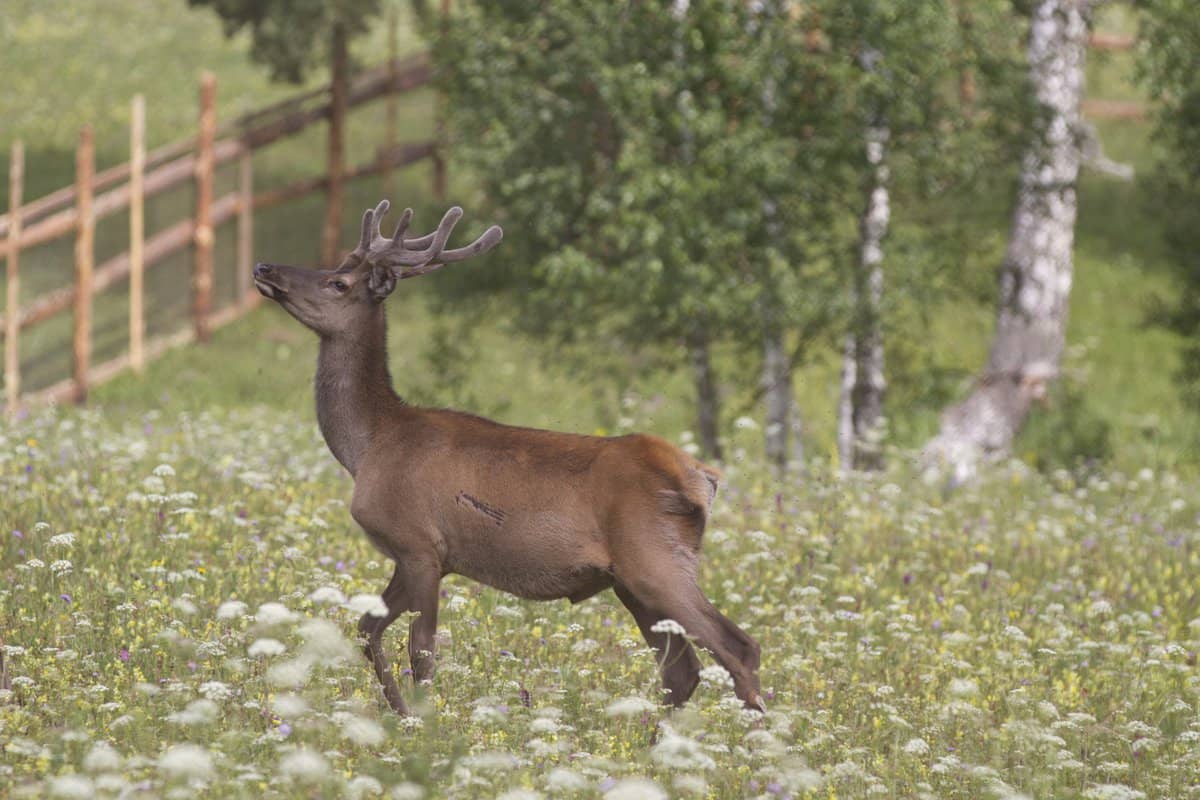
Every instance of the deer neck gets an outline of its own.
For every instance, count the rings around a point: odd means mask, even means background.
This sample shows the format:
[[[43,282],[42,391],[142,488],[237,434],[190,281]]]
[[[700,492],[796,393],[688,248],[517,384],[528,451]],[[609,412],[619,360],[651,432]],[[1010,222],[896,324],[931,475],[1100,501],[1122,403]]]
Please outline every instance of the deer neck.
[[[315,384],[317,415],[320,429],[334,457],[353,475],[380,422],[390,409],[402,402],[393,389],[387,364],[386,317],[381,304],[365,329],[352,334],[321,338]]]

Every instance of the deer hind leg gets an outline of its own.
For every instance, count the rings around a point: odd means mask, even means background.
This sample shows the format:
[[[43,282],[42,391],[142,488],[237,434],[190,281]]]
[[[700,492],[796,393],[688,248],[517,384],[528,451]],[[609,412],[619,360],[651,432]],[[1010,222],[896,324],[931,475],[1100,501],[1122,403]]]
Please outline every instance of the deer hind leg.
[[[382,596],[388,612],[381,617],[365,613],[359,623],[359,631],[365,638],[363,651],[376,673],[389,706],[397,713],[408,716],[410,712],[403,698],[382,642],[382,634],[402,614],[409,611],[419,611],[420,615],[411,627],[409,649],[415,678],[420,681],[432,675],[433,663],[433,640],[436,629],[437,587],[440,580],[440,571],[422,562],[398,562],[392,577]],[[427,652],[428,656],[418,655]]]
[[[617,584],[613,587],[617,596],[633,616],[646,642],[658,653],[661,670],[663,687],[668,692],[664,701],[679,708],[690,698],[699,682],[700,661],[693,647],[685,638],[652,631],[653,625],[665,617],[644,606],[625,586]]]
[[[639,559],[641,569],[629,569],[624,576],[619,571],[617,577],[642,605],[653,609],[663,617],[672,619],[681,624],[698,645],[709,651],[733,678],[735,693],[747,707],[765,710],[757,671],[760,663],[760,647],[753,639],[714,607],[697,586],[692,571],[682,564],[677,564],[678,569],[668,572],[661,569],[646,575],[645,565],[666,560],[669,565],[672,561],[667,559]]]

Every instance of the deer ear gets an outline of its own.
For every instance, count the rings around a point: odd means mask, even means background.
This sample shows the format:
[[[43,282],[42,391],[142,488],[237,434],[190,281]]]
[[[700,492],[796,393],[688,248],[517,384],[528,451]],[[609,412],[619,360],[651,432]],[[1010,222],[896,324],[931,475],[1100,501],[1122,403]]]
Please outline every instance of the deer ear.
[[[385,299],[394,291],[397,281],[397,276],[393,270],[385,266],[372,266],[367,281],[368,289],[373,297],[380,302]]]

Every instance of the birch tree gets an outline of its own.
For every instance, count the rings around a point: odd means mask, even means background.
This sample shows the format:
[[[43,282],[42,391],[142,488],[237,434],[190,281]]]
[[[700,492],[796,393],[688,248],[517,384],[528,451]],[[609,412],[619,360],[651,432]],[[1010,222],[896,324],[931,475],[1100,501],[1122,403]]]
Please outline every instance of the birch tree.
[[[841,66],[832,55],[803,49],[804,30],[783,9],[801,9],[800,3],[774,2],[769,26],[760,11],[739,0],[595,4],[523,1],[500,4],[463,2],[434,51],[448,96],[456,158],[474,171],[510,236],[481,286],[513,288],[519,326],[552,344],[585,341],[678,353],[673,362],[689,368],[695,385],[700,439],[709,455],[719,454],[719,393],[710,350],[717,342],[760,353],[766,327],[774,327],[776,343],[794,337],[802,322],[831,316],[830,192],[845,185],[842,137],[830,135],[847,110],[836,79]],[[786,417],[792,407],[790,374],[773,394],[772,421]],[[775,349],[788,371],[795,353]]]
[[[1048,386],[1057,376],[1063,348],[1073,268],[1072,254],[1077,207],[1076,185],[1081,159],[1078,143],[1087,44],[1093,0],[1036,0],[1031,13],[1027,51],[1029,81],[1040,112],[1022,162],[1007,251],[1001,269],[995,333],[985,369],[966,399],[944,411],[939,434],[926,445],[925,456],[929,465],[948,470],[953,481],[960,482],[974,475],[982,461],[1005,455],[1035,401],[1044,396]]]

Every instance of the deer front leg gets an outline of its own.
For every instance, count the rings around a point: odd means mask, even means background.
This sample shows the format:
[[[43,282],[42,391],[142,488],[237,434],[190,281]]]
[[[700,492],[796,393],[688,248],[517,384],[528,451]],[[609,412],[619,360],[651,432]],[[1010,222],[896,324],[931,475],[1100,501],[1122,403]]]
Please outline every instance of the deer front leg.
[[[441,571],[438,565],[425,562],[413,562],[408,564],[409,580],[409,591],[406,596],[411,610],[420,614],[410,625],[409,652],[414,679],[418,683],[432,679],[435,668],[436,636]]]
[[[652,631],[653,626],[665,617],[654,612],[643,604],[624,586],[617,584],[613,587],[616,595],[633,616],[644,638],[657,653],[660,661],[663,687],[668,691],[664,701],[679,708],[690,698],[699,682],[700,662],[695,650],[686,638]]]
[[[397,561],[393,575],[382,596],[388,612],[382,617],[365,614],[359,622],[359,631],[365,636],[364,653],[373,666],[390,707],[398,713],[407,716],[410,712],[402,696],[389,659],[382,645],[382,634],[401,614],[414,611],[420,614],[410,627],[409,649],[414,678],[419,681],[431,678],[433,671],[434,635],[436,631],[438,588],[441,575],[437,565],[421,559]]]
[[[367,659],[371,663],[382,686],[385,698],[392,709],[399,714],[407,716],[411,713],[405,703],[385,652],[382,645],[382,635],[387,628],[404,610],[400,601],[403,587],[404,575],[398,564],[391,579],[383,593],[382,598],[388,610],[386,616],[380,617],[367,612],[359,621],[359,631],[364,638],[363,651]]]

